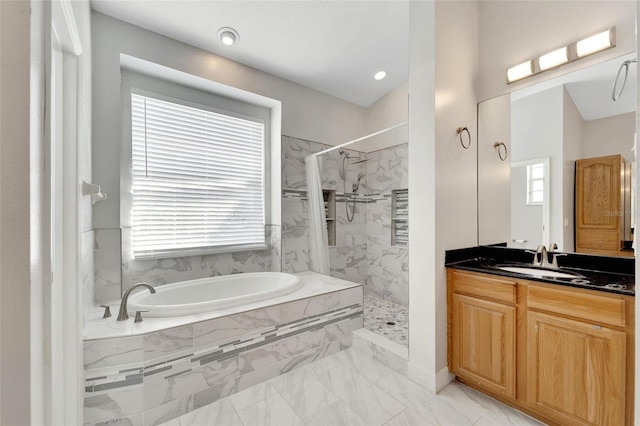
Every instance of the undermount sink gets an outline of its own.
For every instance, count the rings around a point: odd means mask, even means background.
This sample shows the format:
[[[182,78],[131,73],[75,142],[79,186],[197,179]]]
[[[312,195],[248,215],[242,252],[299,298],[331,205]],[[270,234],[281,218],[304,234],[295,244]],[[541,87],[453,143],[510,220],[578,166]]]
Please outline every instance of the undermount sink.
[[[543,269],[525,267],[513,266],[500,266],[497,268],[509,272],[527,275],[539,277],[564,278],[581,278],[581,275]]]

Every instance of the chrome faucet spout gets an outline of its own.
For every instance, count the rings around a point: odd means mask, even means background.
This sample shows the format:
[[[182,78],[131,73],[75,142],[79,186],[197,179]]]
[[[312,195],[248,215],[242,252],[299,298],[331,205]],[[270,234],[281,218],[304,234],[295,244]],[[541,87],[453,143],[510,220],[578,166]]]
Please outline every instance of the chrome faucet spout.
[[[119,312],[117,319],[117,321],[123,321],[128,319],[129,317],[127,309],[127,304],[128,298],[131,292],[135,289],[140,287],[144,287],[149,289],[152,294],[156,293],[156,290],[148,283],[144,282],[140,282],[128,289],[125,293],[123,297],[120,305]]]

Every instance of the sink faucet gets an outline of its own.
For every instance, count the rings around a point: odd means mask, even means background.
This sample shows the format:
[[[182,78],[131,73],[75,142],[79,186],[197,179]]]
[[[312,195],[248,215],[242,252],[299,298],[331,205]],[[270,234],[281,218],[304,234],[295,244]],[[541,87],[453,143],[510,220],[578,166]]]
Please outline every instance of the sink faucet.
[[[552,243],[550,246],[549,250],[549,254],[551,254],[552,258],[550,267],[554,269],[556,269],[560,266],[558,266],[557,257],[560,256],[565,256],[568,254],[564,253],[556,253],[556,250],[558,250],[558,247],[556,243]]]
[[[156,293],[156,290],[149,284],[145,282],[140,282],[128,289],[125,293],[122,299],[120,306],[119,313],[117,319],[119,321],[123,321],[129,318],[127,310],[127,304],[128,298],[131,292],[135,289],[139,287],[145,287],[149,289],[152,294]]]
[[[533,264],[533,266],[545,267],[549,267],[547,248],[543,245],[539,245],[536,250],[534,257]],[[540,255],[540,260],[538,260],[538,259]]]

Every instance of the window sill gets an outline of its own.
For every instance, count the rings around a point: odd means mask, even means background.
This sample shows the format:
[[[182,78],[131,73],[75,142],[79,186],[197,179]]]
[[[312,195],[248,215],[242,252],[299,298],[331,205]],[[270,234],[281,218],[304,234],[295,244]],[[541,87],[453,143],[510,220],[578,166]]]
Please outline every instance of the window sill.
[[[165,251],[134,255],[133,256],[133,260],[143,260],[166,259],[189,257],[241,252],[266,250],[270,248],[268,244],[255,244],[253,245],[233,246],[229,246],[210,248],[205,248],[189,249]]]

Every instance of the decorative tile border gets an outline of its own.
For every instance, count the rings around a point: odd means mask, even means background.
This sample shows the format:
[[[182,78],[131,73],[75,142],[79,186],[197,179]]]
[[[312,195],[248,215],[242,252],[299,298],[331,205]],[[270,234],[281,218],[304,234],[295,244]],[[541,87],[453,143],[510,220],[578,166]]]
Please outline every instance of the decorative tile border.
[[[363,327],[362,286],[347,289],[188,325],[137,336],[85,341],[85,425],[110,424],[136,417],[142,425],[156,425],[207,404],[351,346],[352,332]]]

